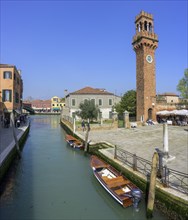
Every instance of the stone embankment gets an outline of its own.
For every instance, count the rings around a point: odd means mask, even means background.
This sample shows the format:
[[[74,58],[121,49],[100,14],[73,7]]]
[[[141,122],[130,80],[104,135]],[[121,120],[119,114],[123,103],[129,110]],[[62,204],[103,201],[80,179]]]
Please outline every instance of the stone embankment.
[[[11,165],[14,159],[18,154],[16,145],[13,134],[13,128],[11,127],[5,128],[1,126],[0,127],[0,183]],[[21,151],[23,144],[26,138],[29,131],[30,126],[29,119],[26,123],[17,128],[15,128],[15,133],[17,137],[18,143]]]
[[[162,150],[163,146],[163,129],[162,125],[156,125],[152,126],[144,126],[132,129],[119,128],[113,129],[102,129],[102,127],[99,129],[92,129],[89,133],[89,138],[90,142],[89,153],[98,155],[104,159],[127,176],[127,177],[141,188],[146,196],[147,198],[148,182],[148,178],[139,172],[134,170],[129,166],[119,160],[114,158],[114,146],[117,146],[129,152],[145,159],[146,160],[151,161],[156,147]],[[188,195],[171,188],[165,187],[158,181],[156,185],[156,197],[155,206],[165,213],[170,219],[188,219]],[[168,167],[176,169],[174,170],[179,170],[187,175],[187,159],[188,133],[186,127],[180,127],[170,126],[169,129],[169,153],[174,156],[176,156],[174,160],[169,162]],[[74,134],[78,138],[84,141],[85,139],[85,133],[81,130],[73,132],[72,125],[66,123],[66,120],[61,120],[61,124],[68,134]]]

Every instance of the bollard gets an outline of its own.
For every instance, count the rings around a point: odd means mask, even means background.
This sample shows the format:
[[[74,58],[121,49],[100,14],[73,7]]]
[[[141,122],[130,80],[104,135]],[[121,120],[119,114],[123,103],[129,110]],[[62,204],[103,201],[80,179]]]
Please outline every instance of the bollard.
[[[152,218],[153,214],[154,203],[155,197],[155,191],[156,179],[158,163],[159,158],[157,152],[155,152],[152,159],[152,166],[150,178],[150,182],[149,191],[147,207],[147,218]]]
[[[165,150],[163,150],[166,157],[168,157],[169,148],[168,143],[168,125],[167,124],[163,124],[163,149]]]

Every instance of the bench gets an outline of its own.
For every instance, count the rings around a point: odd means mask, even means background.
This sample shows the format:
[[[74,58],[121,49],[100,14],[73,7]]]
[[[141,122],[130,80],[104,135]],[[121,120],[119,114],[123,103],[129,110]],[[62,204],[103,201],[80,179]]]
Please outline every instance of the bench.
[[[110,183],[107,183],[108,187],[110,188],[114,188],[118,186],[121,186],[129,184],[131,182],[128,180],[123,180],[114,182]]]
[[[124,180],[122,176],[119,176],[115,178],[108,178],[107,176],[103,176],[102,179],[108,184],[114,183],[115,182]]]
[[[131,191],[127,186],[127,191],[125,191],[121,188],[114,191],[117,195],[121,195],[129,192]]]

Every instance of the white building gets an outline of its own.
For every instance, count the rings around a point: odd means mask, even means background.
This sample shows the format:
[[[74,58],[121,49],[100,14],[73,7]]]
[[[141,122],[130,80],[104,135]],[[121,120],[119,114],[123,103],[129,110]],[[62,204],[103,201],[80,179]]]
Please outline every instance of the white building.
[[[73,117],[72,116],[74,112],[79,111],[79,107],[80,103],[84,102],[84,100],[93,100],[96,106],[100,109],[102,119],[109,119],[111,116],[112,111],[112,107],[116,104],[120,102],[121,98],[122,97],[117,96],[112,93],[109,92],[104,89],[99,89],[88,87],[84,87],[86,88],[83,88],[74,92],[70,93],[65,96],[65,107],[63,107],[63,110],[62,114]]]

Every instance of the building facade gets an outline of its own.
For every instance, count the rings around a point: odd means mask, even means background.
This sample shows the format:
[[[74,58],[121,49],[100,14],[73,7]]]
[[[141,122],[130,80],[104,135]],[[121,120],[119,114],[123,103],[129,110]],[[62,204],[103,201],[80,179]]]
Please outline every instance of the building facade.
[[[157,100],[160,104],[160,101],[166,102],[166,104],[170,104],[169,103],[173,104],[177,104],[181,101],[180,100],[178,95],[173,93],[165,93],[161,94],[158,94],[157,96]]]
[[[22,109],[22,105],[23,87],[23,81],[21,75],[21,71],[20,71],[13,65],[4,64],[0,64],[0,114],[1,116],[9,118],[10,116],[10,114],[13,110],[19,113],[21,113]]]
[[[133,48],[136,53],[136,80],[137,102],[137,121],[145,121],[149,119],[156,120],[156,112],[155,108],[156,102],[156,86],[155,63],[155,51],[158,46],[158,38],[154,31],[154,24],[153,15],[143,11],[136,17],[135,21],[136,33],[134,37],[132,42]]]
[[[55,96],[51,98],[51,110],[54,112],[60,112],[62,109],[64,105],[65,107],[65,102],[61,101],[61,98],[60,98],[56,96]]]
[[[97,89],[89,87],[85,87],[77,91],[70,93],[69,94],[65,96],[65,106],[63,109],[63,114],[67,115],[72,117],[74,112],[79,111],[79,105],[85,101],[83,100],[93,100],[96,106],[98,106],[101,115],[100,116],[104,119],[109,119],[111,116],[112,111],[112,107],[116,104],[120,102],[121,98],[122,97],[117,96],[112,93],[108,92],[104,89]]]

